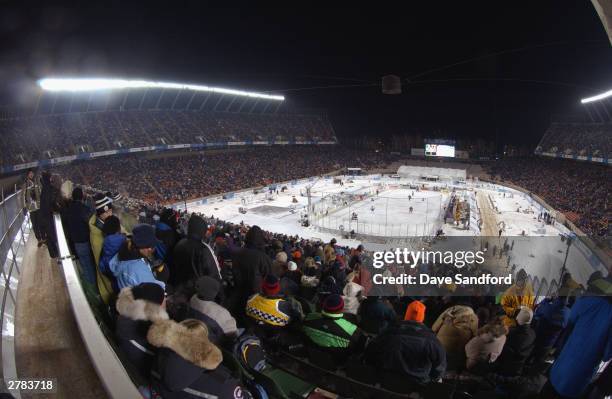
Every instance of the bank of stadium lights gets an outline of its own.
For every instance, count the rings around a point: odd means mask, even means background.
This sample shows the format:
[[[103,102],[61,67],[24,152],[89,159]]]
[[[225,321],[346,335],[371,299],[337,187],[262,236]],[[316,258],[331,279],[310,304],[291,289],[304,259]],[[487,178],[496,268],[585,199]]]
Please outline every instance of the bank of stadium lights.
[[[581,102],[583,104],[598,101],[612,96],[612,90],[609,90],[609,91],[590,97],[582,99]]]
[[[240,96],[267,100],[284,101],[284,96],[280,95],[273,95],[225,88],[213,87],[201,85],[137,80],[82,78],[73,79],[69,78],[46,78],[38,81],[39,86],[44,90],[58,92],[62,91],[75,92],[121,89],[154,88],[181,90],[188,90],[217,93],[219,94]]]

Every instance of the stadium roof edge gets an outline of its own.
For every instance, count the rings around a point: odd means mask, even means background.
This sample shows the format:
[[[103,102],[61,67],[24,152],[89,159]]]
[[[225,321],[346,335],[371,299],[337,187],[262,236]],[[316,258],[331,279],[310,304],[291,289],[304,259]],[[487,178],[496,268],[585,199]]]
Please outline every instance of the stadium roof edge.
[[[605,29],[609,39],[612,45],[612,3],[608,0],[592,0],[592,3],[596,11],[600,18]]]
[[[160,82],[141,80],[111,79],[105,78],[42,78],[37,83],[42,89],[48,91],[86,92],[91,91],[125,89],[150,88],[155,88],[177,90],[187,90],[209,92],[225,95],[230,95],[254,98],[267,100],[284,101],[284,96],[255,92],[193,84],[166,82]]]

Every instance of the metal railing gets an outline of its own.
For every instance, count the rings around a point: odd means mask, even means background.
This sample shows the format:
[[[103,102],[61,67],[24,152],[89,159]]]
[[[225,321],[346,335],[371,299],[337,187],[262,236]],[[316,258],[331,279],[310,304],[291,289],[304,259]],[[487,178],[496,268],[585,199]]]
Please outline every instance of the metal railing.
[[[141,398],[142,396],[133,382],[121,361],[103,333],[91,308],[83,289],[75,263],[72,258],[59,214],[54,214],[54,221],[57,237],[61,268],[64,276],[73,313],[84,344],[97,374],[109,397],[114,399],[133,398]]]
[[[0,283],[0,306],[2,339],[1,344],[2,367],[0,371],[1,384],[0,388],[1,392],[8,392],[5,381],[9,379],[16,379],[17,375],[15,359],[15,320],[17,293],[20,275],[20,269],[26,244],[30,229],[28,215],[22,211],[23,207],[23,199],[19,190],[6,197],[2,194],[0,205],[0,262],[2,279]],[[19,391],[10,391],[15,398],[21,399]]]

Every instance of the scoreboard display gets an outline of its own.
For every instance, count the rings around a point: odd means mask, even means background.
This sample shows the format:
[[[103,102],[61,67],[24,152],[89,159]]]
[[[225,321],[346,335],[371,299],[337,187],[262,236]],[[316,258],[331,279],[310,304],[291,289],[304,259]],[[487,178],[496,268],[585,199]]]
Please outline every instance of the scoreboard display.
[[[444,157],[455,157],[455,146],[451,145],[437,144],[425,144],[425,156]]]

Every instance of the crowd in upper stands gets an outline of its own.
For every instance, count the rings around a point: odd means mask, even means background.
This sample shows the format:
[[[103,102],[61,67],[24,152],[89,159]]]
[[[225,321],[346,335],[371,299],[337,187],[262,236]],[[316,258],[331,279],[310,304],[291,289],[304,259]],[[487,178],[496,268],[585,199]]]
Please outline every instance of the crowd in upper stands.
[[[317,115],[281,114],[270,113],[262,114],[153,110],[131,110],[123,111],[72,113],[24,118],[0,119],[0,146],[3,150],[0,160],[0,167],[83,153],[158,145],[187,144],[240,141],[335,141],[333,129],[325,117]]]
[[[73,182],[128,195],[148,202],[170,203],[264,185],[325,174],[343,167],[352,167],[373,168],[384,165],[395,158],[388,154],[342,149],[342,157],[338,157],[338,147],[334,146],[263,146],[244,150],[180,154],[175,156],[148,158],[138,155],[116,157],[82,162],[76,167],[72,164],[56,168],[58,172]]]
[[[441,397],[439,387],[450,387],[486,397],[603,397],[609,393],[610,366],[598,375],[599,364],[612,358],[612,322],[611,281],[599,271],[590,276],[584,297],[576,296],[581,289],[567,273],[557,294],[538,303],[526,272],[518,270],[512,284],[501,296],[450,296],[448,289],[440,285],[437,297],[384,296],[379,286],[372,283],[367,248],[339,246],[335,239],[325,242],[267,232],[256,226],[233,224],[196,214],[181,213],[167,208],[146,208],[129,234],[122,228],[121,197],[99,192],[89,199],[80,187],[73,188],[71,198],[61,198],[57,179],[44,172],[39,187],[35,176],[29,174],[24,197],[29,211],[44,220],[52,210],[60,212],[71,247],[78,258],[84,285],[110,314],[110,324],[122,358],[136,373],[144,398],[249,397],[263,387],[270,389],[269,379],[282,379],[278,365],[301,368],[297,376],[323,388],[336,376],[345,382],[333,386],[346,396],[350,385],[363,383],[385,397],[383,389],[400,393],[421,392],[427,397]],[[39,238],[47,244],[51,253],[54,237],[45,230]],[[240,375],[232,366],[237,363],[249,373]],[[320,369],[332,370],[332,377]]]
[[[503,180],[509,181],[532,192],[543,198],[546,202],[557,210],[562,212],[585,233],[594,237],[606,238],[610,236],[610,221],[612,217],[612,171],[610,166],[559,159],[546,159],[531,157],[527,158],[502,160],[489,164],[489,173],[494,177],[498,176]]]
[[[593,123],[591,124],[567,123],[553,123],[546,132],[538,146],[538,150],[544,152],[561,153],[569,155],[588,156],[604,158],[612,158],[612,124]]]

